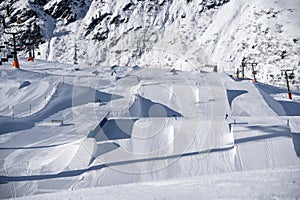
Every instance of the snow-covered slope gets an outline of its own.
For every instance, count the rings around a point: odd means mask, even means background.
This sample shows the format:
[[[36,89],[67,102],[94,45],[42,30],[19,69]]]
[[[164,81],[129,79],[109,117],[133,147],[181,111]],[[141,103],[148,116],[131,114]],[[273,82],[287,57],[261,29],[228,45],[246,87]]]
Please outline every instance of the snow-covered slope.
[[[178,181],[186,187],[190,184],[194,185],[203,184],[199,179],[203,176],[221,184],[217,176],[231,177],[225,184],[226,188],[231,189],[231,184],[238,184],[233,179],[237,178],[253,192],[256,183],[263,185],[261,177],[274,182],[263,193],[268,197],[272,197],[273,189],[277,191],[276,195],[285,194],[291,198],[296,197],[299,185],[296,181],[285,187],[283,183],[277,185],[271,177],[274,173],[280,177],[287,175],[293,180],[297,180],[300,163],[299,137],[300,93],[293,93],[294,100],[288,100],[286,96],[276,99],[283,93],[282,89],[262,84],[255,84],[250,80],[236,80],[224,73],[196,72],[135,67],[123,67],[119,66],[77,69],[78,65],[53,63],[37,60],[33,65],[21,59],[22,70],[14,69],[6,63],[0,71],[1,112],[0,117],[0,193],[2,198],[29,196],[45,193],[51,193],[97,187],[113,186],[120,189],[120,196],[124,187],[143,187],[143,183],[158,184],[168,181],[165,187],[165,191],[172,191],[173,181]],[[186,188],[186,192],[193,197],[195,190]],[[93,195],[98,193],[94,190],[83,190]],[[56,194],[43,197],[56,199]],[[202,195],[210,197],[205,188]],[[166,192],[164,196],[169,198],[173,194]],[[249,172],[254,180],[246,178]],[[66,199],[68,193],[61,193]],[[239,193],[237,197],[242,197],[244,193]],[[282,182],[288,179],[275,179]],[[232,197],[226,191],[225,196]],[[185,195],[179,191],[178,196]],[[276,190],[280,186],[284,187],[280,190]],[[115,185],[130,184],[126,186]]]
[[[279,80],[281,68],[295,69],[295,78],[292,82],[293,89],[299,89],[299,62],[300,43],[299,32],[300,6],[298,1],[294,0],[267,1],[259,0],[250,1],[240,0],[199,0],[177,1],[160,0],[150,1],[124,0],[120,1],[106,0],[101,1],[91,0],[87,1],[47,0],[40,1],[34,0],[11,0],[0,3],[0,11],[9,25],[16,25],[21,29],[25,31],[20,40],[33,39],[39,47],[40,58],[51,61],[55,61],[81,64],[81,67],[90,65],[95,66],[132,65],[184,69],[188,70],[201,68],[206,64],[218,64],[220,70],[232,71],[239,67],[244,56],[251,61],[259,63],[257,67],[259,80],[277,85],[285,84],[283,80]],[[246,74],[251,77],[251,69],[249,65]],[[4,33],[3,38],[9,38]]]
[[[240,65],[243,57],[247,58],[248,62],[255,62],[259,64],[255,67],[258,72],[258,80],[271,84],[284,85],[284,80],[278,80],[279,75],[283,77],[280,73],[280,69],[294,69],[294,73],[296,74],[296,78],[293,82],[293,87],[299,90],[299,84],[300,62],[299,58],[300,46],[299,38],[300,32],[300,3],[294,0],[280,1],[264,0],[246,1],[238,1],[236,0],[224,5],[216,14],[212,23],[201,37],[200,44],[206,49],[206,53],[210,56],[212,60],[225,70],[236,70]],[[252,77],[252,71],[250,65],[246,71],[247,77]]]
[[[74,191],[68,191],[57,193],[26,197],[20,199],[99,199],[99,197],[107,199],[175,199],[258,199],[263,199],[267,198],[276,199],[297,199],[300,195],[298,182],[300,177],[299,169],[295,168],[286,168],[278,170],[243,172],[232,174],[228,174],[204,176],[199,178],[185,179],[178,179],[166,181],[152,182],[147,182],[140,184],[133,184],[113,186],[99,188],[85,189]]]
[[[300,136],[300,93],[292,90],[293,100],[287,98],[285,89],[261,83],[255,83],[249,79],[235,79],[234,72],[245,56],[248,62],[257,62],[257,81],[280,85],[285,83],[279,70],[283,68],[294,69],[295,78],[289,81],[293,89],[299,88],[299,2],[295,0],[264,1],[260,0],[193,0],[181,1],[159,0],[87,0],[10,0],[0,2],[0,14],[5,16],[6,31],[24,30],[17,38],[19,47],[23,42],[37,46],[35,62],[26,62],[24,51],[19,54],[21,69],[12,68],[10,63],[3,63],[0,67],[0,198],[32,196],[47,193],[63,192],[58,194],[39,196],[35,198],[57,198],[60,194],[65,198],[80,198],[79,192],[86,198],[101,194],[103,198],[117,198],[125,191],[135,191],[138,198],[147,189],[163,198],[183,197],[198,198],[194,191],[199,189],[204,198],[219,198],[217,191],[225,197],[274,198],[299,198]],[[0,27],[1,45],[10,38]],[[11,51],[7,46],[0,54],[1,58]],[[251,78],[251,68],[247,65],[246,76]],[[214,63],[218,65],[218,73],[212,72]]]

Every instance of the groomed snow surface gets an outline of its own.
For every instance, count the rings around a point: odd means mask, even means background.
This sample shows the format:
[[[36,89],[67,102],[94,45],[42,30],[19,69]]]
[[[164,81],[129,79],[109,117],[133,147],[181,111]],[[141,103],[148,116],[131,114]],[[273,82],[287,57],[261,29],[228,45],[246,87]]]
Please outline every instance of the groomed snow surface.
[[[0,73],[0,198],[49,199],[169,199],[235,198],[300,199],[300,93],[293,92],[293,100],[288,100],[285,89],[254,82],[250,79],[238,80],[225,73],[215,73],[208,71],[186,71],[124,66],[102,67],[88,67],[41,61],[30,63],[21,60],[21,69],[14,69],[8,64],[1,66]]]
[[[205,175],[200,177],[185,179],[187,178],[153,182],[147,182],[113,186],[101,187],[102,188],[83,189],[76,191],[67,191],[50,194],[39,195],[26,197],[21,199],[89,199],[97,199],[101,198],[106,199],[290,199],[299,197],[299,179],[300,173],[299,168],[288,168],[288,169],[256,171],[231,173],[227,173],[218,175]]]

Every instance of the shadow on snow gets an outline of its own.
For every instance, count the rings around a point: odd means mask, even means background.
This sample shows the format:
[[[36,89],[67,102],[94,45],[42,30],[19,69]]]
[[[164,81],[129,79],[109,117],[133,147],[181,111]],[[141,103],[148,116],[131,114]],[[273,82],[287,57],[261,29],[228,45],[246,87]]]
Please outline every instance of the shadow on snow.
[[[181,113],[177,112],[170,108],[160,103],[157,103],[138,95],[136,99],[132,105],[131,105],[129,110],[131,117],[183,117]]]
[[[229,150],[233,148],[234,147],[228,147],[224,148],[219,148],[201,151],[192,152],[188,153],[178,154],[167,156],[156,157],[131,160],[120,161],[92,166],[86,169],[82,169],[69,171],[66,171],[55,174],[36,175],[22,176],[0,176],[0,184],[5,184],[11,182],[32,181],[51,179],[58,178],[62,178],[78,176],[86,172],[87,172],[104,169],[104,168],[123,165],[137,163],[145,162],[162,160],[169,159],[174,159],[182,157],[192,156],[209,153],[219,152]]]
[[[92,88],[80,86],[76,86],[64,83],[60,83],[57,87],[55,94],[51,98],[48,104],[40,111],[28,117],[11,119],[11,117],[0,117],[0,134],[2,134],[10,132],[23,130],[32,128],[36,122],[40,122],[54,114],[65,109],[93,102],[97,102],[106,103],[110,101],[122,98],[122,96],[116,95],[111,94],[99,91]]]

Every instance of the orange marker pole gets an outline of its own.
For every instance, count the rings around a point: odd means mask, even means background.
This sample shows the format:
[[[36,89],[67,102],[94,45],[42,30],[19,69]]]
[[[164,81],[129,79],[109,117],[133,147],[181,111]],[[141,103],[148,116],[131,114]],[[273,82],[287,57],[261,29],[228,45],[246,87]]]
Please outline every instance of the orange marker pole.
[[[17,53],[16,42],[16,38],[15,37],[16,33],[12,34],[13,36],[13,40],[14,50],[13,55],[14,53],[13,67],[18,68],[20,68],[19,63],[17,57]]]

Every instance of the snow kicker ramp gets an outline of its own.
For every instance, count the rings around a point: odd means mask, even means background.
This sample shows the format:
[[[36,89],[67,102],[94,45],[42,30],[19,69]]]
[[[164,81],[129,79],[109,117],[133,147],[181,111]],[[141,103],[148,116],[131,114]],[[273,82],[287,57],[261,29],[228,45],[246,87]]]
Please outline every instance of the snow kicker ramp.
[[[284,112],[282,108],[279,103],[270,98],[267,94],[263,95],[261,93],[254,84],[253,81],[249,80],[239,81],[235,81],[224,74],[224,80],[226,80],[227,97],[230,105],[230,116],[257,116],[255,117],[264,116],[278,116],[277,112],[278,113],[282,113]]]
[[[135,97],[134,101],[129,110],[131,117],[120,119],[108,118],[103,120],[99,123],[98,130],[95,129],[94,134],[88,134],[100,142],[116,140],[121,147],[100,157],[106,163],[129,163],[122,165],[114,165],[118,170],[132,172],[147,172],[159,169],[164,167],[183,155],[193,155],[201,153],[201,157],[204,157],[212,151],[229,149],[233,147],[233,137],[229,130],[225,120],[225,116],[227,105],[226,92],[223,84],[220,80],[220,74],[207,75],[206,80],[206,85],[198,86],[187,84],[143,84],[137,89],[138,93]],[[206,102],[207,106],[202,111],[212,115],[199,115],[199,102]],[[156,163],[151,166],[147,161]],[[132,164],[134,161],[142,161],[137,163]],[[200,94],[200,90],[205,92]]]
[[[259,89],[259,85],[255,85],[252,81],[248,80],[240,81],[235,81],[226,76],[225,76],[228,99],[230,106],[230,112],[229,112],[232,130],[234,135],[236,168],[239,170],[251,170],[281,167],[296,166],[300,164],[300,160],[297,156],[299,152],[299,148],[297,147],[298,141],[293,129],[296,129],[294,119],[290,119],[290,124],[287,120],[288,116],[282,117],[277,115],[284,115],[285,112],[280,104],[265,92]]]
[[[181,84],[168,84],[167,86],[162,84],[152,84],[142,85],[138,90],[139,94],[135,96],[135,100],[129,109],[131,116],[130,118],[117,119],[109,118],[109,114],[103,117],[92,131],[86,136],[90,140],[89,147],[80,148],[89,152],[94,156],[93,152],[97,151],[97,144],[94,142],[104,142],[116,140],[121,147],[105,155],[101,155],[101,158],[108,163],[115,162],[126,162],[126,160],[144,160],[145,162],[116,166],[119,170],[123,170],[133,172],[144,172],[157,170],[174,161],[166,158],[177,158],[183,155],[193,154],[201,152],[201,157],[205,157],[209,152],[221,149],[229,149],[233,147],[233,136],[228,127],[225,116],[228,105],[225,88],[220,74],[214,73],[205,75],[207,92],[200,94],[200,87]],[[212,114],[208,116],[199,116],[198,101],[209,102],[205,112]],[[155,161],[155,165],[148,165],[147,161]],[[157,93],[161,94],[159,99]],[[180,114],[184,112],[186,116]]]
[[[147,99],[162,105],[166,108],[166,115],[171,118],[174,114],[178,117],[196,117],[194,116],[196,109],[196,104],[199,100],[199,89],[196,85],[190,84],[187,82],[179,83],[175,82],[173,83],[162,83],[158,84],[148,83],[141,84],[137,91],[139,97],[142,97],[141,101]],[[155,111],[155,106],[152,110]],[[142,102],[146,103],[145,101]],[[164,116],[159,116],[162,117]]]
[[[133,104],[131,106],[129,110],[131,118],[132,117],[182,117],[182,114],[173,110],[165,105],[157,102],[152,102],[154,101],[145,98],[139,95],[137,95],[135,100]]]
[[[120,98],[121,96],[111,94],[99,91],[92,88],[81,86],[77,86],[65,83],[58,83],[48,99],[47,104],[43,107],[37,112],[27,117],[16,118],[16,116],[14,120],[12,117],[1,117],[0,126],[0,134],[21,130],[32,128],[34,124],[42,121],[48,118],[54,114],[63,110],[93,102],[100,101],[105,103],[110,101],[116,99]],[[44,96],[40,96],[39,99],[44,99]]]

